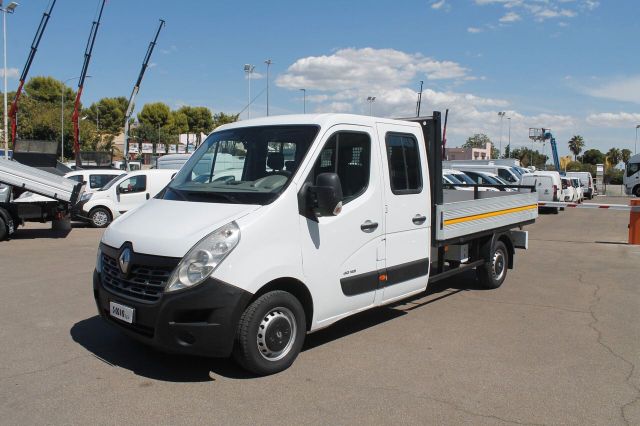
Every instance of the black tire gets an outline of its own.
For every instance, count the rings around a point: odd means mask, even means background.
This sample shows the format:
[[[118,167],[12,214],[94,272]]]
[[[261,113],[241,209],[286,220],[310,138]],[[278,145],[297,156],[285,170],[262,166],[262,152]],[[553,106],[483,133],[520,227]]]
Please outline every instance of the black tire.
[[[507,274],[510,253],[505,244],[498,240],[492,248],[489,258],[485,264],[475,269],[480,283],[483,287],[490,289],[495,289],[501,286],[506,278]]]
[[[0,241],[4,241],[8,236],[8,231],[7,226],[3,218],[0,215]]]
[[[111,222],[112,218],[111,214],[109,210],[103,207],[96,207],[90,211],[89,216],[91,226],[95,228],[103,228],[107,226]]]
[[[640,185],[638,185],[634,188],[633,193],[633,195],[636,197],[640,197]]]
[[[262,295],[247,307],[241,317],[237,327],[233,355],[234,359],[244,368],[258,375],[268,375],[280,372],[288,368],[294,361],[298,355],[303,345],[306,332],[306,322],[304,309],[298,299],[288,292],[276,290]]]

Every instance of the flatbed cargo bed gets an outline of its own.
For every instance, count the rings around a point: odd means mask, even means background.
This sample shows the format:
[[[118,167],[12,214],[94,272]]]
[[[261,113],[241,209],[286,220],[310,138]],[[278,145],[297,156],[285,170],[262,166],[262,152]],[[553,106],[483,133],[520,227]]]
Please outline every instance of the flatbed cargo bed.
[[[504,191],[496,192],[481,192],[478,199],[474,199],[474,192],[468,191],[444,190],[444,204],[436,206],[436,219],[435,240],[440,241],[446,241],[490,230],[514,226],[535,220],[538,215],[538,198],[535,192],[528,193],[508,192]]]

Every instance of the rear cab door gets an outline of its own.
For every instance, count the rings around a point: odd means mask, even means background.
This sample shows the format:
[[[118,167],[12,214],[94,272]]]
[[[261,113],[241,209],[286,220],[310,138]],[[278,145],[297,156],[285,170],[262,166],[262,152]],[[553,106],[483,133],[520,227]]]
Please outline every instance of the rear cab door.
[[[377,123],[377,131],[381,146],[384,150],[383,159],[383,185],[385,237],[385,265],[386,279],[380,282],[381,287],[376,298],[378,303],[384,304],[412,293],[424,290],[428,284],[431,214],[429,175],[427,164],[426,148],[421,134],[421,130],[411,125]]]

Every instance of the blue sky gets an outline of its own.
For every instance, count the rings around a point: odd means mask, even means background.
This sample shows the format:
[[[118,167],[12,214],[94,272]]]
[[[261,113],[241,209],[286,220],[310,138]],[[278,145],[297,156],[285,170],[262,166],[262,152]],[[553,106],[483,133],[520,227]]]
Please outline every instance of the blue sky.
[[[511,120],[511,139],[514,146],[529,146],[528,127],[551,127],[559,143],[561,156],[568,153],[566,142],[574,133],[584,135],[588,148],[606,150],[612,146],[634,149],[635,125],[640,123],[640,56],[638,52],[640,3],[635,0],[498,0],[348,1],[327,0],[320,2],[288,1],[144,1],[108,0],[104,12],[83,97],[84,105],[106,96],[129,96],[148,44],[161,17],[167,21],[139,94],[137,105],[160,100],[175,108],[183,104],[208,106],[215,112],[239,113],[247,104],[249,83],[242,69],[245,62],[256,66],[251,83],[253,96],[260,94],[266,86],[266,59],[271,57],[270,114],[300,113],[303,108],[301,87],[307,92],[307,112],[369,112],[366,96],[377,96],[371,110],[380,117],[413,114],[420,80],[425,80],[422,111],[450,109],[449,146],[461,145],[472,133],[487,133],[498,145],[500,138],[500,121],[497,111],[506,111]],[[98,0],[58,0],[29,76],[48,75],[63,80],[79,75],[88,34],[98,5]],[[22,0],[15,14],[8,16],[8,48],[9,90],[14,90],[47,0]],[[266,114],[266,97],[263,92],[251,107],[251,117]],[[508,123],[503,120],[502,145],[507,146]]]

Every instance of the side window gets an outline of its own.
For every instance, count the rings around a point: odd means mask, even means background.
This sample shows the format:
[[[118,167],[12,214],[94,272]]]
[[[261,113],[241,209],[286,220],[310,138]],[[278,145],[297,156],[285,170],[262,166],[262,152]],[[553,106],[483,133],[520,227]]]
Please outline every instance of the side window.
[[[513,182],[516,180],[511,173],[510,173],[505,169],[499,168],[498,171],[498,176],[504,179],[508,182]]]
[[[71,176],[67,178],[70,179],[80,183],[83,182],[83,178],[82,175],[73,175],[75,176]]]
[[[339,176],[343,193],[343,205],[365,192],[369,182],[370,170],[370,159],[371,143],[369,134],[353,132],[338,132],[330,137],[317,159],[310,177],[312,184],[320,173],[335,173]]]
[[[396,195],[421,193],[422,189],[422,181],[420,161],[417,141],[411,134],[389,133],[386,136],[386,146],[390,177],[390,183],[392,191]]]
[[[123,194],[127,193],[131,193],[144,192],[146,189],[146,175],[136,175],[138,176],[133,176],[125,180],[118,185],[119,192]]]
[[[627,176],[631,176],[633,175],[640,170],[640,163],[629,163],[627,166]]]
[[[89,184],[90,188],[94,189],[103,187],[114,178],[117,176],[115,175],[90,175],[89,178]]]

